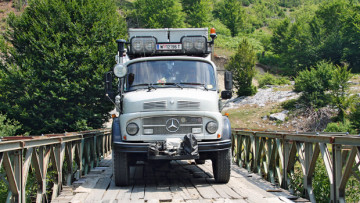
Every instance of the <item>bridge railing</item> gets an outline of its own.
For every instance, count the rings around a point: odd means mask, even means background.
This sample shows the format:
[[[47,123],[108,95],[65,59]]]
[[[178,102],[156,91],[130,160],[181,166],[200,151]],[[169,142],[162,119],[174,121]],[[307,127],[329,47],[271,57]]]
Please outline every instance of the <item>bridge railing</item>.
[[[318,158],[321,157],[325,165],[330,184],[330,195],[331,202],[345,202],[345,188],[349,179],[352,175],[360,182],[360,178],[357,174],[360,170],[360,136],[356,135],[348,135],[344,133],[307,133],[285,132],[275,132],[257,131],[238,129],[233,129],[233,151],[234,161],[240,166],[245,168],[251,172],[257,173],[269,181],[275,184],[279,184],[283,189],[289,189],[290,183],[290,179],[294,174],[294,167],[297,161],[300,163],[303,177],[303,186],[307,196],[311,202],[316,202],[315,196],[312,185],[314,178],[314,173]]]
[[[92,131],[58,134],[50,134],[41,136],[5,137],[0,141],[0,168],[6,175],[6,179],[3,177],[1,181],[5,180],[8,188],[7,202],[26,202],[26,186],[30,172],[34,174],[38,187],[36,196],[32,200],[36,199],[36,202],[49,202],[50,198],[47,194],[52,194],[51,199],[57,196],[61,190],[62,185],[71,185],[76,176],[87,174],[91,169],[99,164],[101,158],[105,157],[111,153],[111,138],[109,130],[96,130]],[[47,183],[49,178],[53,179],[52,187],[49,192]],[[48,173],[51,167],[52,172]]]

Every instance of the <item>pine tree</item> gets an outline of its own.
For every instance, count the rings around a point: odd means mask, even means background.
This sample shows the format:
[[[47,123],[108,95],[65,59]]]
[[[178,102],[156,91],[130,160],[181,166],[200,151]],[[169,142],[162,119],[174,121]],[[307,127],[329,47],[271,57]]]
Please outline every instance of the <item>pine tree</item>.
[[[17,120],[23,125],[22,132],[29,132],[33,134],[82,130],[90,128],[101,128],[103,123],[109,119],[108,112],[112,109],[112,105],[104,96],[103,75],[113,67],[116,50],[115,39],[124,38],[126,33],[126,25],[124,19],[118,14],[116,6],[113,0],[91,0],[73,1],[51,0],[36,0],[30,2],[24,13],[19,16],[12,14],[8,18],[9,28],[5,37],[11,45],[6,55],[6,64],[0,71],[0,113],[5,113],[11,119]]]
[[[180,28],[185,26],[185,15],[182,11],[182,5],[176,0],[136,0],[134,4],[135,8],[136,15],[138,19],[139,27],[146,28]]]
[[[227,70],[232,71],[233,75],[234,85],[236,87],[238,96],[247,96],[254,95],[257,91],[255,86],[252,85],[252,79],[255,75],[255,68],[256,56],[255,52],[253,48],[245,38],[239,45],[237,51],[234,56],[232,56],[229,62],[226,67]]]
[[[236,36],[239,32],[241,27],[243,27],[245,18],[245,12],[243,8],[242,9],[241,1],[237,0],[224,0],[217,4],[215,11],[215,12],[218,18],[219,17],[223,24],[227,26],[227,27],[231,32],[232,37]]]
[[[210,22],[212,10],[210,0],[182,0],[182,3],[184,11],[187,14],[186,21],[191,27],[199,28],[208,26]]]

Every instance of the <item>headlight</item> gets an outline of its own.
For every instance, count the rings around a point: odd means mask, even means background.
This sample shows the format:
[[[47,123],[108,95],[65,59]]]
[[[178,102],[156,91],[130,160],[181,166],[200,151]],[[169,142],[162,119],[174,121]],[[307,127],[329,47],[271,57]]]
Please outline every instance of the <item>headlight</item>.
[[[190,51],[193,47],[193,43],[192,40],[188,39],[184,39],[186,40],[183,40],[183,47],[186,51]]]
[[[135,51],[141,51],[143,48],[143,41],[141,40],[135,40],[132,44],[131,48],[132,47]]]
[[[206,42],[207,43],[205,36],[186,36],[188,37],[184,37],[181,39],[183,50],[184,53],[195,54],[205,53],[207,50]]]
[[[216,122],[212,121],[211,121],[207,123],[206,128],[206,129],[209,134],[213,134],[216,133],[216,132],[218,128],[218,124]]]
[[[145,45],[145,50],[148,52],[153,52],[155,49],[155,41],[151,40],[147,40],[146,42],[145,40],[145,44],[144,47]]]
[[[201,50],[201,51],[205,49],[205,44],[203,40],[201,39],[197,39],[194,43],[194,45],[195,49],[200,50]]]
[[[131,53],[136,54],[150,54],[155,52],[156,50],[156,39],[153,37],[134,37],[130,40],[131,46]]]
[[[126,72],[126,67],[124,65],[120,64],[116,64],[114,67],[114,72],[115,76],[119,77],[120,78],[125,76],[127,71]]]
[[[130,135],[134,135],[138,133],[139,129],[138,125],[135,123],[129,123],[126,128],[127,133]]]

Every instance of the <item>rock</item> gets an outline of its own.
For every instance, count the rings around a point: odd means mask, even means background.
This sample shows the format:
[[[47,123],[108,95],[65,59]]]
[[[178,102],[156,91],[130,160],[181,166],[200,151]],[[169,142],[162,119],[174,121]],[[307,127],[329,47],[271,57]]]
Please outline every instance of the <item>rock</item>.
[[[263,116],[262,119],[263,120],[265,121],[269,119],[268,118],[267,116]]]
[[[259,107],[265,107],[265,104],[259,104]]]
[[[287,116],[286,114],[282,113],[274,113],[276,114],[271,114],[269,118],[271,120],[279,120],[283,122]]]

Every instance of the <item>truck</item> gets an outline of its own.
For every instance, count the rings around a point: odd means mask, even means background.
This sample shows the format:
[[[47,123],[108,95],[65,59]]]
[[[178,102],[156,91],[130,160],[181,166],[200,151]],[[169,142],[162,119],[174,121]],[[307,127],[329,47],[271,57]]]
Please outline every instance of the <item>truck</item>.
[[[231,165],[231,128],[229,119],[221,113],[223,101],[232,98],[232,73],[226,71],[224,75],[225,90],[220,92],[217,75],[217,68],[212,59],[212,53],[217,32],[212,27],[209,35],[208,28],[165,28],[163,29],[129,29],[129,40],[116,40],[117,46],[116,64],[113,69],[105,74],[105,94],[115,106],[117,113],[113,118],[111,133],[112,139],[113,172],[116,186],[125,186],[130,184],[130,167],[140,161],[151,161],[162,160],[166,161],[179,160],[195,160],[196,164],[204,164],[206,160],[211,159],[214,179],[218,183],[227,183],[230,177]]]

